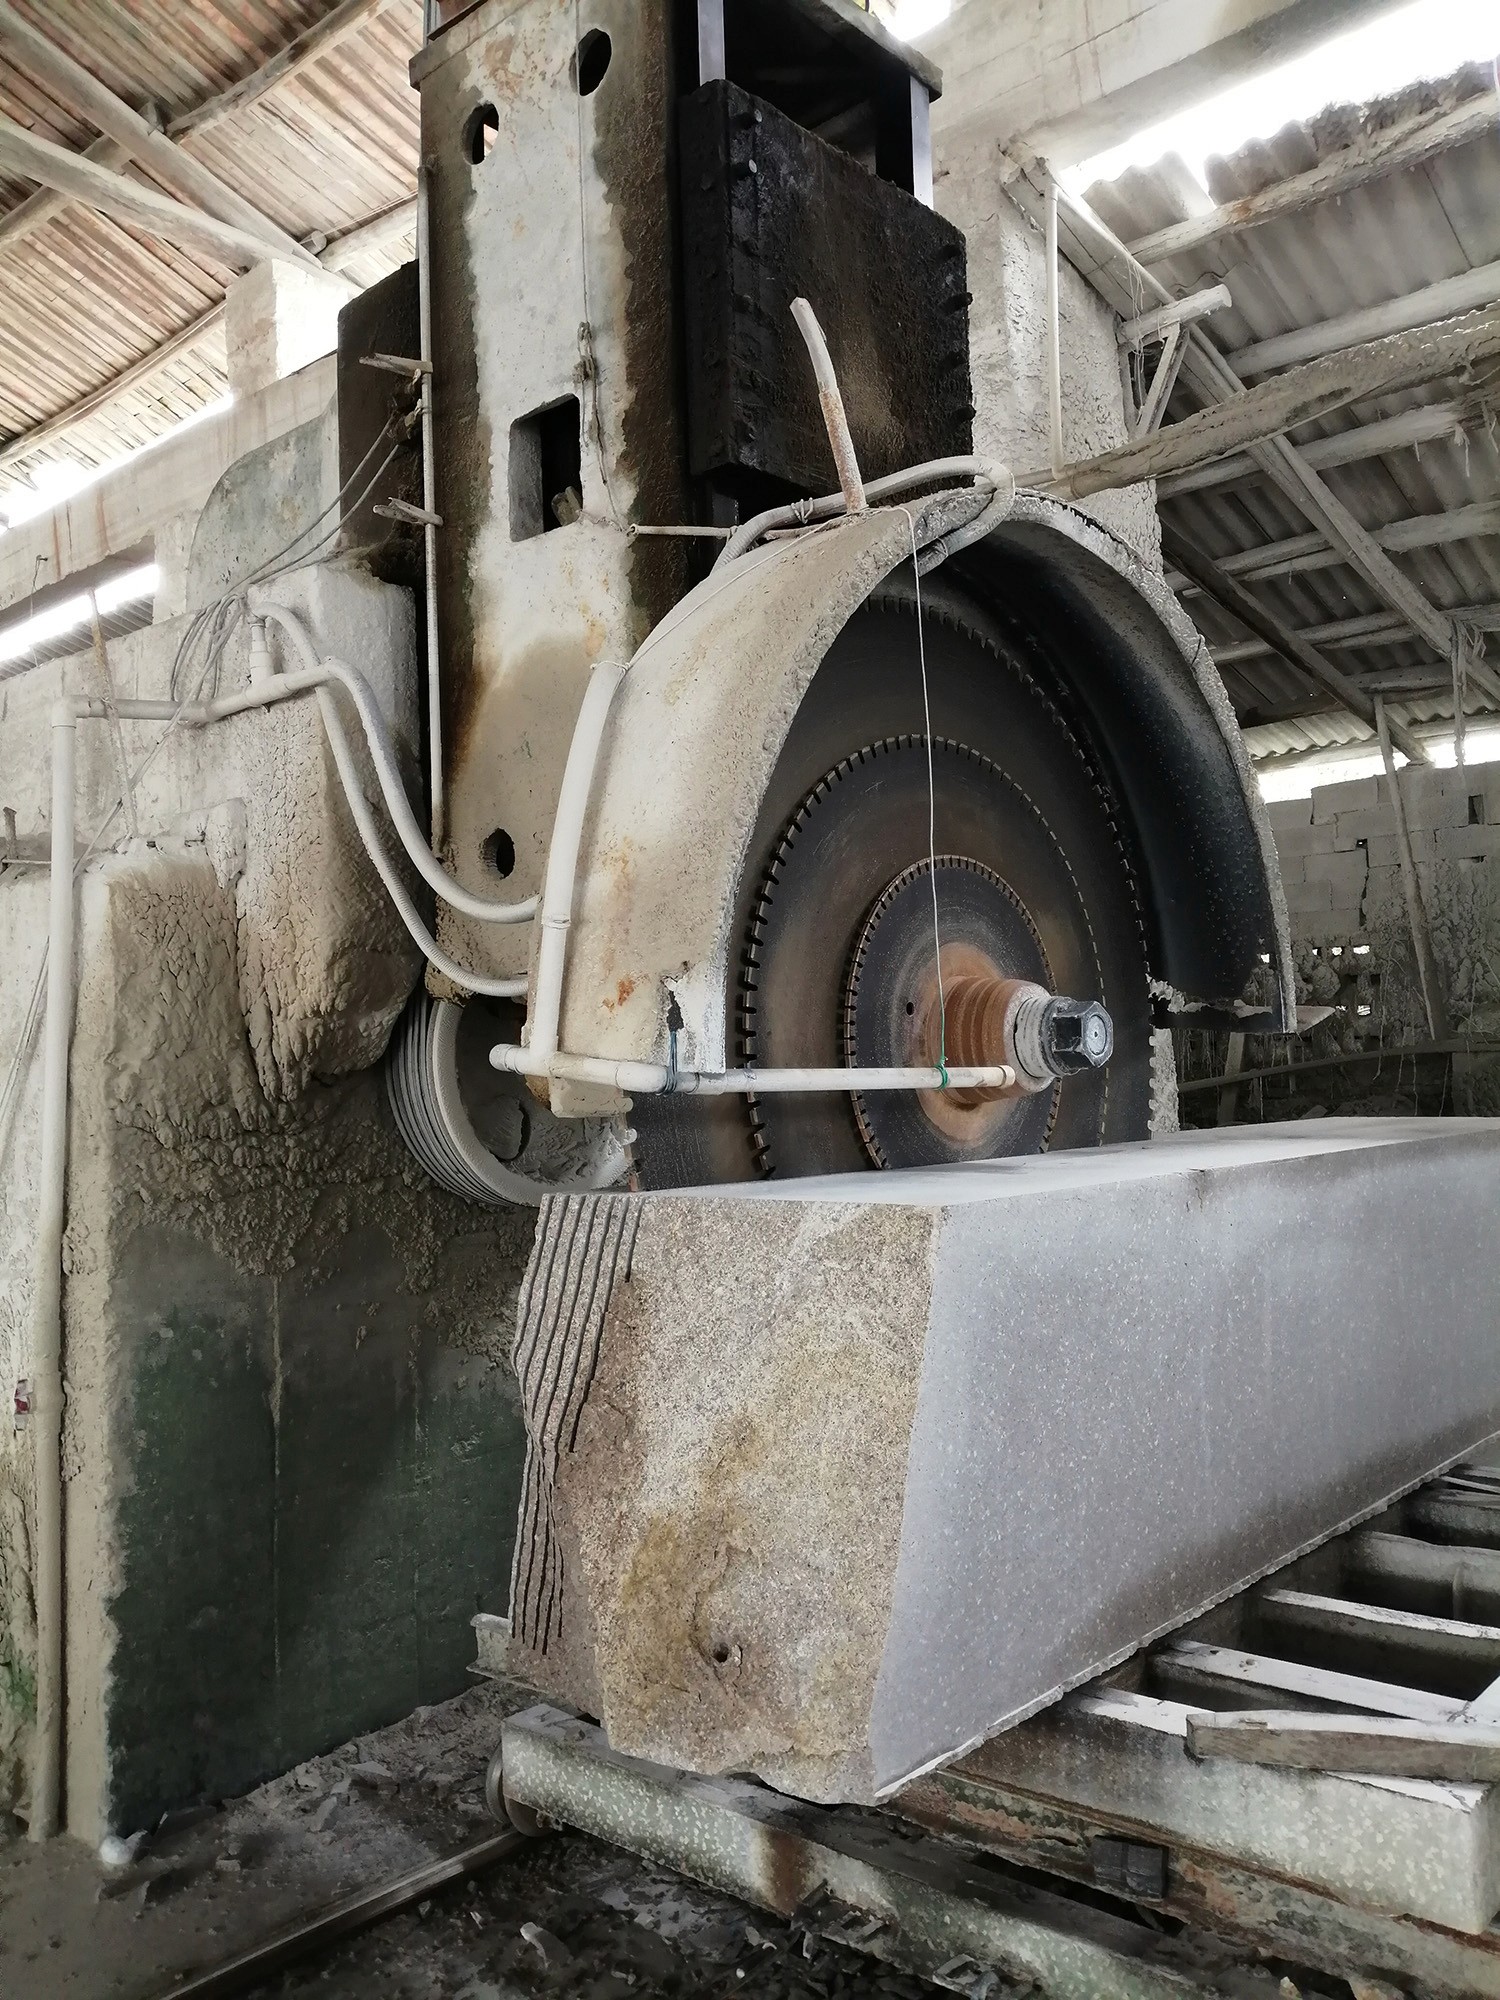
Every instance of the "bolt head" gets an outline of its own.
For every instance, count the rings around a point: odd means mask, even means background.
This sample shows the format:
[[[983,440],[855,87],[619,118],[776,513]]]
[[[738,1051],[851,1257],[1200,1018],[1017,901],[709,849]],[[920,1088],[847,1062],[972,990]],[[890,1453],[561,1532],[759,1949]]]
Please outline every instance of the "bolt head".
[[[1114,1039],[1112,1017],[1100,1001],[1084,1002],[1058,997],[1048,1009],[1042,1026],[1042,1045],[1045,1058],[1056,1075],[1065,1076],[1102,1068],[1113,1055]]]

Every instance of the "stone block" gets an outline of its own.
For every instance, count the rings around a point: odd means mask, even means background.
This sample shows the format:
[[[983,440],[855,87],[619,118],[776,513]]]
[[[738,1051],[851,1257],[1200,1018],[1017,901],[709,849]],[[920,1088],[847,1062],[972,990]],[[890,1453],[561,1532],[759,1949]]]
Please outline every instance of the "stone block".
[[[1340,849],[1351,849],[1358,840],[1393,834],[1395,824],[1393,812],[1387,803],[1383,802],[1377,806],[1338,814],[1334,822],[1335,846]]]
[[[1454,771],[1408,769],[1401,776],[1402,793],[1409,828],[1413,833],[1468,826],[1470,785]]]
[[[225,340],[230,385],[236,396],[250,396],[337,349],[337,313],[356,295],[359,287],[333,273],[274,258],[256,266],[231,284],[225,297]]]
[[[1306,913],[1326,911],[1332,906],[1332,887],[1328,881],[1304,881],[1286,886],[1287,911],[1294,918]]]
[[[1327,882],[1335,902],[1357,902],[1363,890],[1368,869],[1367,856],[1362,850],[1308,856],[1305,866],[1305,881],[1309,885]]]
[[[530,1443],[511,1601],[515,1674],[544,1693],[599,1717],[615,1750],[707,1774],[748,1771],[804,1798],[871,1801],[1008,1727],[1299,1550],[1341,1530],[1500,1428],[1494,1332],[1500,1301],[1492,1222],[1500,1187],[1500,1124],[1399,1118],[1182,1134],[1135,1145],[922,1170],[632,1197],[556,1197],[545,1206],[519,1314],[516,1359]]]
[[[1267,815],[1279,848],[1284,834],[1291,832],[1298,832],[1312,825],[1311,798],[1302,799],[1271,801],[1266,806]]]
[[[1284,890],[1288,892],[1304,883],[1306,876],[1307,856],[1301,855],[1280,853],[1278,857]]]
[[[1435,837],[1435,851],[1439,860],[1470,860],[1488,861],[1500,853],[1500,825],[1466,825],[1438,830]]]
[[[1311,797],[1313,823],[1318,824],[1334,820],[1339,813],[1374,808],[1380,801],[1379,779],[1370,777],[1314,788]]]
[[[1304,824],[1274,829],[1276,847],[1284,866],[1288,859],[1316,852],[1332,852],[1337,844],[1333,827],[1326,823],[1315,827],[1310,821]]]

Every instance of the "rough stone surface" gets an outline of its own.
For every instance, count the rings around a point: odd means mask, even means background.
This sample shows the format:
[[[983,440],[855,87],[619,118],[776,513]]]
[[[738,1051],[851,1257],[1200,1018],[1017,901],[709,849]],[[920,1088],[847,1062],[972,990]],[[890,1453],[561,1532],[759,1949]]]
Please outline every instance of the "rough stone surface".
[[[575,1255],[591,1202],[552,1203],[539,1232],[517,1349],[538,1326],[559,1355],[572,1343],[586,1384],[553,1471],[535,1455],[547,1386],[522,1374],[532,1448],[528,1497],[556,1539],[560,1593],[549,1621],[516,1595],[517,1672],[600,1717],[615,1749],[710,1773],[751,1769],[782,1789],[821,1799],[871,1799],[1025,1716],[1216,1600],[1369,1511],[1500,1428],[1493,1350],[1500,1286],[1489,1251],[1500,1136],[1483,1121],[1329,1121],[938,1170],[642,1198],[628,1261]],[[600,1285],[610,1300],[596,1335],[569,1304]]]
[[[142,840],[126,842],[108,731],[86,723],[78,735],[80,845],[98,839],[81,873],[65,1305],[69,1825],[89,1837],[204,1792],[213,1796],[462,1684],[470,1614],[502,1594],[520,1473],[521,1431],[504,1359],[532,1218],[471,1210],[428,1183],[393,1132],[375,1065],[421,966],[353,834],[315,709],[305,702],[198,731],[124,724]],[[158,699],[203,674],[188,618],[317,515],[328,495],[330,425],[319,419],[255,452],[173,528],[173,587],[163,620],[109,646],[119,693]],[[5,865],[0,878],[0,1378],[5,1404],[29,1367],[40,1077],[33,1005],[46,935],[47,870]],[[337,563],[304,569],[273,586],[315,636],[367,673],[409,768],[417,758],[414,620],[410,596]],[[29,1527],[30,1437],[0,1427],[0,1803],[22,1807],[34,1697]],[[90,660],[45,665],[0,687],[0,803],[14,809],[22,856],[44,856],[49,832],[49,711],[58,694],[93,688]],[[203,686],[228,692],[250,671],[243,629]]]
[[[267,259],[230,284],[226,297],[226,353],[231,390],[237,395],[252,395],[334,351],[337,344],[337,314],[358,288],[335,273],[312,270],[289,260]]]

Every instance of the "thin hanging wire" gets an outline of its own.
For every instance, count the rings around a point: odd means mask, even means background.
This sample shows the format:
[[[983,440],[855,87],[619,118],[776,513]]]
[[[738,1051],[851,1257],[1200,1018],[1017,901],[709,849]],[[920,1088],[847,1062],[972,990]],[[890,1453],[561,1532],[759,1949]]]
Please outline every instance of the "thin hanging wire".
[[[923,701],[928,784],[929,826],[929,871],[932,900],[934,947],[939,1006],[939,1054],[937,1066],[940,1076],[940,1088],[947,1088],[949,1079],[946,1061],[946,1003],[942,968],[936,861],[935,780],[928,676],[925,652],[925,631],[919,555],[914,519],[910,509],[902,508],[907,520],[911,540],[919,656]]]

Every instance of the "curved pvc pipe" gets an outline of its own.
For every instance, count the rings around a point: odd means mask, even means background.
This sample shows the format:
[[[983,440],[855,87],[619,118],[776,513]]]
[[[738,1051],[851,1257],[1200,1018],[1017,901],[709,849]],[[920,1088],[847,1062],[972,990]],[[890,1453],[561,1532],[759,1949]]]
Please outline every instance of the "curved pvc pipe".
[[[352,817],[367,853],[410,935],[432,965],[461,988],[494,997],[523,998],[530,984],[526,976],[496,978],[476,973],[459,965],[444,952],[428,930],[384,848],[368,802],[362,790],[350,746],[326,685],[316,688],[316,697]]]
[[[527,1051],[533,1059],[544,1063],[557,1051],[563,983],[579,851],[603,735],[616,693],[629,668],[616,662],[600,662],[593,670],[574,729],[553,826],[542,899],[534,1002],[529,1025]]]
[[[827,433],[841,487],[845,511],[851,515],[862,515],[869,509],[842,394],[823,330],[809,301],[801,296],[792,302],[791,313],[807,347],[812,362]]]
[[[397,833],[412,862],[436,894],[461,913],[479,921],[509,924],[528,923],[536,914],[539,899],[533,897],[512,903],[496,903],[465,890],[434,856],[411,807],[380,708],[364,675],[337,658],[321,659],[299,616],[284,607],[265,600],[252,604],[253,615],[273,623],[287,635],[309,671],[319,673],[343,687],[355,703],[387,810]]]
[[[1016,486],[1011,469],[1002,463],[971,456],[958,456],[924,463],[868,483],[865,489],[866,498],[875,504],[904,495],[914,487],[967,477],[988,482],[993,490],[993,502],[970,526],[946,539],[950,550],[980,537],[972,531],[985,521],[985,535],[1013,509]],[[713,568],[720,569],[744,554],[768,533],[780,528],[803,526],[839,517],[847,511],[842,493],[768,509],[741,526],[724,546]]]

